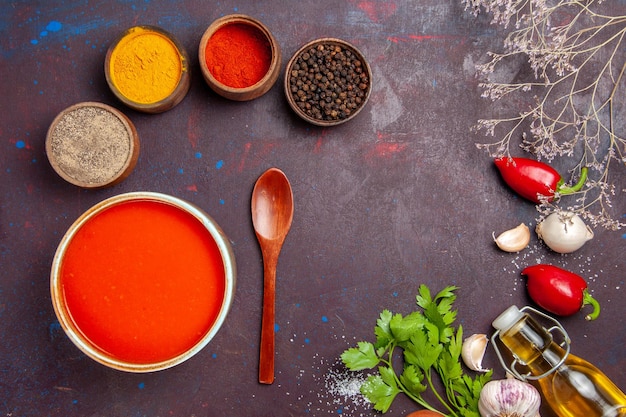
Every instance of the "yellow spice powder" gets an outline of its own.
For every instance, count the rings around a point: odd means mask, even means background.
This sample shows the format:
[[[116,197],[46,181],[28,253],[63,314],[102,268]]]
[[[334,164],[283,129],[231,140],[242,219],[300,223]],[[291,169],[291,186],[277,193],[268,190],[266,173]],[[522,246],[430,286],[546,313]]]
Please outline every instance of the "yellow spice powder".
[[[147,104],[157,103],[170,95],[177,87],[181,78],[184,64],[182,56],[174,43],[163,34],[140,27],[134,27],[119,42],[112,52],[110,60],[110,74],[113,83],[121,93],[128,99],[138,103]]]

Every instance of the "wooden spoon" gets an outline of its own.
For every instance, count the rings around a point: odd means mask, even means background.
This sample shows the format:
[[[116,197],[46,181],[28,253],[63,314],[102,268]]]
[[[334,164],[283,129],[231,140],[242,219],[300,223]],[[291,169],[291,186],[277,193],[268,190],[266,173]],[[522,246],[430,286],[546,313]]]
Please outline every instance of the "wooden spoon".
[[[251,205],[253,225],[262,253],[264,268],[264,282],[262,323],[260,347],[259,382],[265,384],[271,384],[274,379],[274,350],[275,302],[275,284],[278,259],[283,243],[292,223],[294,207],[292,190],[289,182],[284,173],[276,168],[270,168],[260,176],[256,183],[252,194]]]

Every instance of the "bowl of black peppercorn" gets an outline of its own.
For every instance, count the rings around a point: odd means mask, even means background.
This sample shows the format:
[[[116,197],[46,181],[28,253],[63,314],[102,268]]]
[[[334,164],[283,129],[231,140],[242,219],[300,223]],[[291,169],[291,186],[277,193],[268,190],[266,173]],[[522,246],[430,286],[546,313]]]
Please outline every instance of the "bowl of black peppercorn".
[[[364,56],[356,47],[345,41],[334,38],[320,38],[305,44],[295,53],[289,61],[286,68],[284,85],[287,101],[294,112],[303,119],[314,125],[323,126],[335,126],[352,119],[364,108],[369,98],[372,88],[371,69]]]

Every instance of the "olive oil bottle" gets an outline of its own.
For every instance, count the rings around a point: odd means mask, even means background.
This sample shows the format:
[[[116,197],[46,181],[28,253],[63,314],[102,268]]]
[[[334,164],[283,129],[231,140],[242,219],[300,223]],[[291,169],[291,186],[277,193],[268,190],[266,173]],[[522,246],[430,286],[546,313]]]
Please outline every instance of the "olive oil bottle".
[[[592,364],[570,353],[569,338],[561,325],[554,319],[530,307],[519,308],[512,306],[495,319],[492,324],[496,331],[492,338],[493,345],[503,366],[517,378],[531,382],[539,389],[545,401],[559,417],[626,417],[626,395],[604,374]],[[507,365],[497,346],[497,337],[513,356],[513,363]],[[525,311],[532,311],[557,325],[546,329]],[[565,342],[561,345],[555,342],[551,331],[559,331],[562,335]],[[523,368],[525,375],[518,372],[517,366]]]

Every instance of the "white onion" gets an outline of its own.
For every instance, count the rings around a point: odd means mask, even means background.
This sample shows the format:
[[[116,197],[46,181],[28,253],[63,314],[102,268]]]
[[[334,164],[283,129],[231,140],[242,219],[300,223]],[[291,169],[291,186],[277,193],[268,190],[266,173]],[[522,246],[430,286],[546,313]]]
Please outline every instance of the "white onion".
[[[547,246],[554,251],[560,253],[570,253],[575,251],[582,247],[586,242],[594,237],[593,231],[584,222],[579,216],[571,212],[555,212],[548,216],[536,226],[536,232],[539,238],[542,239]]]

